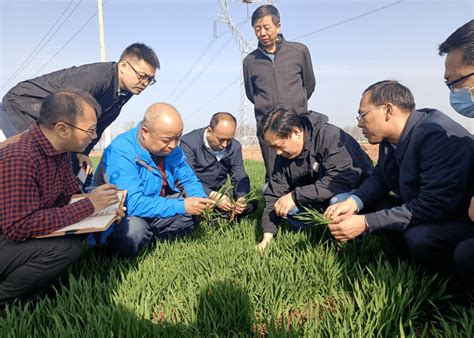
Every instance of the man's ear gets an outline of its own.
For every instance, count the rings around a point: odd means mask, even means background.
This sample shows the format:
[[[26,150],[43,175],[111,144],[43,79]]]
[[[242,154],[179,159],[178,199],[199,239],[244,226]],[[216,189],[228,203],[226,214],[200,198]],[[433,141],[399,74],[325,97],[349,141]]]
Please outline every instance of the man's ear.
[[[69,129],[66,124],[62,123],[63,122],[59,122],[54,125],[54,130],[59,137],[63,139],[67,139],[69,135]]]
[[[394,107],[392,103],[388,103],[385,105],[386,109],[386,115],[385,120],[388,121],[392,116],[394,109]]]
[[[303,133],[302,129],[301,129],[297,127],[293,127],[292,129],[292,133],[299,139],[303,137]]]

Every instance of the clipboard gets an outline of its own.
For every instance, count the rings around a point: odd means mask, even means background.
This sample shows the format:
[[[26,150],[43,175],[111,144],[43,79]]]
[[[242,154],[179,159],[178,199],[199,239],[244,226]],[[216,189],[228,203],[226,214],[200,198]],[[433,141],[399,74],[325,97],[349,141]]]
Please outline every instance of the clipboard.
[[[35,238],[43,238],[56,237],[74,234],[81,234],[97,232],[102,232],[106,230],[114,223],[117,218],[115,211],[118,207],[123,207],[127,192],[126,190],[118,190],[117,195],[119,199],[119,202],[111,206],[97,212],[76,223],[64,227],[46,235],[35,236]],[[71,198],[69,205],[89,196],[87,194],[74,194]]]

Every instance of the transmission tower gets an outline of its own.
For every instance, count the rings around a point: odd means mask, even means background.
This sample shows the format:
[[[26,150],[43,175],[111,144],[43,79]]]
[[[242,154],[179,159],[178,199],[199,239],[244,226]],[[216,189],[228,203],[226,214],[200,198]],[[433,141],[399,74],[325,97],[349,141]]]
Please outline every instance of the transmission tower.
[[[249,16],[249,4],[254,4],[259,6],[265,4],[275,4],[277,1],[268,0],[264,1],[243,0],[239,1],[225,0],[218,0],[218,8],[216,17],[214,21],[214,38],[217,38],[217,24],[226,24],[231,31],[239,47],[242,62],[247,55],[257,47],[257,39],[254,37],[250,40],[246,38],[233,21],[231,15],[230,6],[230,2],[240,2],[247,5],[247,19]],[[243,75],[242,73],[240,81],[240,108],[239,106],[240,124],[243,129],[243,135],[240,136],[240,141],[244,147],[256,144],[255,134],[251,132],[253,128],[248,128],[251,126],[255,126],[253,110],[253,106],[246,96]]]

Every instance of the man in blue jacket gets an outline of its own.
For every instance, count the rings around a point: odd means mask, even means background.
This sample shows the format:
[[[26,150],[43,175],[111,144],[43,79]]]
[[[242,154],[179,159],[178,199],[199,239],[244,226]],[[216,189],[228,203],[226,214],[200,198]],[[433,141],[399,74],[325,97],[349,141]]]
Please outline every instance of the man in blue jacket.
[[[460,125],[439,111],[432,109],[415,110],[415,102],[409,89],[395,81],[381,81],[370,86],[364,91],[360,103],[358,119],[360,128],[370,144],[379,144],[379,160],[371,176],[346,201],[330,206],[325,214],[333,220],[328,226],[333,236],[339,241],[347,241],[366,231],[373,233],[388,233],[402,255],[408,254],[414,262],[430,271],[441,272],[450,272],[453,268],[453,252],[459,242],[474,235],[474,227],[468,216],[468,210],[474,178],[472,174],[474,169],[474,141],[471,134]],[[376,206],[381,200],[391,198],[391,207],[381,209]],[[368,208],[377,211],[359,215],[355,213]],[[364,206],[356,204],[357,196]]]
[[[161,239],[172,238],[186,235],[193,231],[197,225],[197,217],[214,201],[208,199],[200,182],[185,160],[183,152],[178,146],[183,130],[183,122],[177,110],[171,105],[164,103],[157,103],[148,108],[142,121],[137,127],[118,136],[107,148],[104,153],[94,179],[98,186],[104,180],[116,185],[118,189],[128,190],[125,204],[128,216],[116,226],[109,240],[110,245],[119,256],[132,258],[137,255],[142,247],[157,238]]]
[[[257,203],[245,203],[245,196],[250,192],[250,181],[244,167],[241,144],[235,139],[235,135],[237,122],[235,118],[232,114],[225,112],[220,112],[213,115],[208,127],[197,129],[190,132],[182,137],[180,145],[185,153],[187,161],[202,183],[205,191],[211,199],[215,200],[219,209],[227,213],[234,211],[237,215],[247,215],[255,209]],[[227,181],[229,175],[233,185],[233,196],[237,202],[233,205],[228,197],[224,196],[219,190],[224,186]]]
[[[467,117],[474,118],[474,101],[473,97],[474,91],[474,20],[470,20],[450,35],[439,47],[439,54],[442,55],[446,54],[445,69],[445,73],[444,77],[447,85],[450,91],[450,102],[454,110],[460,114]],[[460,277],[467,289],[474,293],[474,236],[461,242],[455,249],[453,257],[457,275]],[[470,219],[474,222],[474,197],[471,197],[469,212]]]

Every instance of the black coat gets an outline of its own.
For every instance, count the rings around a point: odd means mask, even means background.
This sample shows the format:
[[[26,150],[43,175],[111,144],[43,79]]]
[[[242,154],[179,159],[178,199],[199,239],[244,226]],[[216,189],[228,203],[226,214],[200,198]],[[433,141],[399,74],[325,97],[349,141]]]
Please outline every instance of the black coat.
[[[381,142],[379,150],[379,159],[373,173],[354,194],[360,197],[366,207],[371,207],[386,196],[391,191],[398,195],[404,202],[401,206],[366,214],[366,219],[371,232],[386,230],[404,231],[410,225],[442,222],[448,219],[469,221],[467,213],[474,183],[474,143],[472,135],[463,127],[439,111],[432,109],[421,109],[411,113],[400,140],[395,149],[385,140]]]
[[[60,90],[69,89],[80,89],[90,93],[98,102],[101,107],[102,111],[97,124],[97,138],[87,147],[84,153],[88,154],[99,140],[104,131],[118,116],[123,106],[131,97],[131,93],[118,94],[119,84],[117,63],[113,62],[105,63],[93,63],[61,70],[32,79],[21,82],[7,92],[3,99],[3,106],[14,126],[21,132],[25,130],[38,119],[41,105],[43,100],[50,94]]]
[[[310,54],[308,48],[303,44],[296,42],[292,42],[286,41],[281,34],[279,43],[278,41],[274,62],[269,58],[264,51],[261,45],[244,59],[243,64],[244,83],[247,97],[254,104],[255,116],[258,124],[265,113],[274,108],[280,104],[284,104],[295,109],[297,113],[303,113],[307,111],[307,103],[315,88],[315,79]]]
[[[327,116],[310,111],[300,116],[303,125],[305,140],[303,152],[296,159],[287,159],[277,155],[274,171],[271,176],[268,187],[265,191],[265,208],[262,218],[262,224],[263,232],[276,234],[280,220],[274,211],[274,204],[278,198],[290,192],[297,206],[312,206],[318,208],[326,206],[331,198],[337,194],[350,191],[357,187],[369,176],[373,169],[371,160],[357,142],[348,134],[336,126],[329,124]]]
[[[207,128],[201,128],[192,131],[181,138],[180,146],[184,152],[188,163],[195,172],[202,183],[206,193],[208,194],[212,191],[216,191],[224,185],[230,175],[232,180],[234,191],[234,197],[238,198],[249,193],[250,189],[250,183],[249,178],[245,171],[242,154],[242,148],[239,142],[233,139],[228,148],[228,154],[218,161],[213,153],[204,144],[204,133]]]

